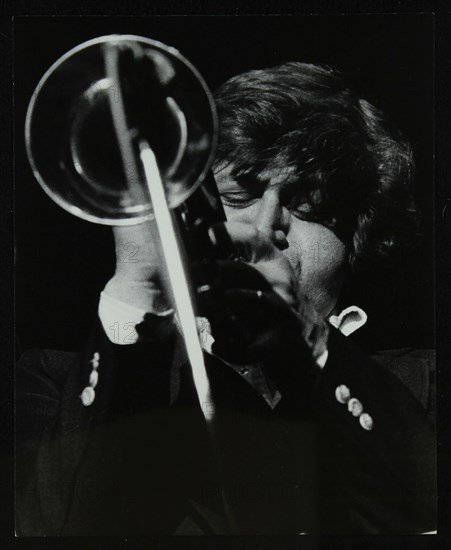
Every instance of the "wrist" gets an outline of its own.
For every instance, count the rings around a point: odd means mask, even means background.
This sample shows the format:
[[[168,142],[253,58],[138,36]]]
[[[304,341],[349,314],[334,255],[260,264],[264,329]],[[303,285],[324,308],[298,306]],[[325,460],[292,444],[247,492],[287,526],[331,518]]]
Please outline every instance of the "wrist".
[[[110,295],[105,289],[100,295],[98,310],[98,314],[105,332],[108,338],[112,343],[120,345],[127,345],[139,342],[154,342],[163,340],[173,331],[173,310],[168,310],[164,312],[154,311],[150,314],[148,306],[144,309],[137,307]]]
[[[144,273],[139,271],[131,273],[123,270],[116,270],[115,275],[109,280],[104,289],[104,292],[115,299],[147,312],[160,314],[172,309],[165,295],[160,288],[158,284],[145,278]]]

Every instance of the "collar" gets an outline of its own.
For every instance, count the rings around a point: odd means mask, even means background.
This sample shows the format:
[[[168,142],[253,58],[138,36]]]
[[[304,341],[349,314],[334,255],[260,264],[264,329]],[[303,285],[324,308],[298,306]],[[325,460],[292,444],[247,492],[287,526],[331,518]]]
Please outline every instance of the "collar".
[[[358,306],[352,305],[342,310],[340,314],[336,315],[331,315],[328,319],[329,323],[343,334],[343,335],[348,336],[362,327],[367,321],[367,315],[365,311]]]

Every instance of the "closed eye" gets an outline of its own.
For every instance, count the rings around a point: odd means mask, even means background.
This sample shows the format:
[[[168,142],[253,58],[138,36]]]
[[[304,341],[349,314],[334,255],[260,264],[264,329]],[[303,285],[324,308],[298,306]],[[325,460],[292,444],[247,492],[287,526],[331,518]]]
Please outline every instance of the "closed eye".
[[[257,202],[260,197],[256,196],[245,191],[237,191],[235,192],[229,192],[221,193],[221,198],[224,205],[234,208],[245,208]]]

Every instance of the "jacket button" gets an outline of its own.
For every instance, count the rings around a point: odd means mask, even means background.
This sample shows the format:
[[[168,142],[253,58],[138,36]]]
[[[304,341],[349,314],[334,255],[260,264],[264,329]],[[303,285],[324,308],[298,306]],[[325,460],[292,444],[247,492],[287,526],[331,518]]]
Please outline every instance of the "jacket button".
[[[335,392],[335,396],[338,402],[342,404],[346,404],[349,400],[351,396],[351,394],[349,388],[345,385],[341,385],[336,388]]]
[[[362,414],[363,410],[363,406],[361,402],[356,398],[351,398],[348,402],[348,409],[354,417],[358,417]]]
[[[94,370],[90,373],[89,382],[89,383],[92,388],[94,388],[97,386],[99,375],[97,371],[95,370]]]
[[[96,351],[93,355],[93,357],[90,362],[92,365],[93,369],[97,369],[99,366],[100,354],[97,352]]]
[[[82,404],[85,406],[90,406],[93,402],[95,398],[95,392],[93,388],[89,386],[88,386],[84,388],[80,397],[81,397]]]
[[[360,415],[359,420],[360,424],[362,428],[368,431],[372,431],[374,424],[374,422],[372,418],[369,414],[365,413],[364,413]]]

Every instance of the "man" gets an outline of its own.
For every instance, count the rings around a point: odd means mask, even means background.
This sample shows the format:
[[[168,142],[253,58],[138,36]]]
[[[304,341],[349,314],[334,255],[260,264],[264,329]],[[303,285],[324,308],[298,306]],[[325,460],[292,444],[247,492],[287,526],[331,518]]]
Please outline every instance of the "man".
[[[215,95],[221,127],[214,173],[228,221],[209,230],[210,238],[222,259],[216,263],[223,292],[222,308],[208,296],[199,301],[204,349],[215,411],[214,425],[207,428],[196,398],[184,351],[165,293],[158,251],[150,225],[114,228],[117,255],[116,272],[101,294],[98,321],[82,354],[29,351],[22,359],[17,375],[19,440],[17,490],[18,534],[178,534],[421,533],[435,529],[434,433],[423,407],[429,405],[429,385],[411,384],[413,393],[394,375],[351,344],[345,337],[365,322],[365,312],[341,301],[345,284],[402,245],[414,224],[415,211],[411,199],[412,152],[397,131],[388,129],[379,111],[349,90],[339,74],[328,68],[300,63],[289,63],[269,69],[245,73],[226,82]],[[223,327],[225,314],[239,319],[243,334],[231,334]],[[138,263],[124,262],[128,243],[137,244]]]

